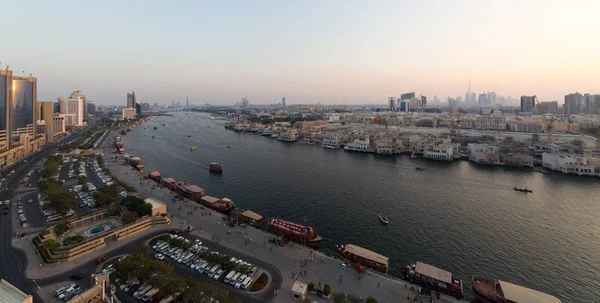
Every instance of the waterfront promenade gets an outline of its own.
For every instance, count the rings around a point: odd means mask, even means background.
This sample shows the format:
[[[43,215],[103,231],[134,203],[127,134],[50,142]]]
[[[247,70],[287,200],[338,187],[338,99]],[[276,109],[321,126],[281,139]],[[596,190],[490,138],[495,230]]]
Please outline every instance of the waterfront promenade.
[[[154,181],[147,179],[140,173],[124,162],[121,157],[115,154],[112,144],[115,133],[111,133],[102,145],[104,153],[105,165],[117,178],[134,186],[141,198],[154,197],[167,204],[168,213],[172,215],[172,227],[185,229],[190,225],[193,229],[192,234],[203,238],[207,241],[214,241],[214,235],[220,239],[219,244],[263,260],[276,266],[280,270],[283,277],[283,283],[275,302],[294,302],[289,292],[293,283],[296,279],[308,283],[326,283],[331,285],[334,293],[339,292],[359,296],[364,299],[371,295],[380,302],[399,302],[399,298],[405,298],[405,302],[413,302],[407,300],[407,294],[411,292],[409,284],[401,280],[368,271],[359,280],[359,275],[353,268],[342,269],[341,260],[328,257],[317,251],[312,251],[313,260],[308,262],[306,266],[300,267],[301,260],[307,260],[312,250],[302,246],[291,244],[281,247],[272,247],[268,240],[272,235],[253,228],[248,228],[236,230],[223,223],[223,215],[207,209],[202,209],[200,205],[189,200],[173,202],[176,193],[160,186]],[[433,302],[458,302],[453,298],[443,295],[441,299]],[[424,296],[421,302],[431,302],[430,297]],[[306,275],[294,277],[299,275],[302,271],[306,271]],[[210,211],[210,215],[202,214]],[[415,297],[414,293],[411,298]]]

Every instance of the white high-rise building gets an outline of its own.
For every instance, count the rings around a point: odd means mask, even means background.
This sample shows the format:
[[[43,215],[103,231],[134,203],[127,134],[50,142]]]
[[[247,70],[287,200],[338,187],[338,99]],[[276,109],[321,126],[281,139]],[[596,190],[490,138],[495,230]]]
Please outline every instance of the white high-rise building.
[[[87,104],[89,100],[87,95],[81,91],[76,91],[72,93],[70,99],[72,99],[81,98],[83,103],[83,112],[82,119],[86,119],[88,116],[87,108]]]
[[[72,99],[68,99],[67,102],[67,114],[69,114],[74,115],[72,121],[71,120],[72,125],[77,126],[83,126],[84,112],[84,102],[83,98],[79,97],[79,98]]]

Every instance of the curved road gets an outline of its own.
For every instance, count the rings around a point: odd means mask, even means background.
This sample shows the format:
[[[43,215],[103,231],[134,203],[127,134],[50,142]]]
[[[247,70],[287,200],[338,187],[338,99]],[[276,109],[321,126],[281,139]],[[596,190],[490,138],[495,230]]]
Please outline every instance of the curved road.
[[[0,215],[0,277],[26,293],[31,294],[34,298],[34,302],[42,302],[41,298],[36,294],[37,288],[33,280],[26,279],[22,270],[25,266],[27,261],[23,252],[12,248],[12,240],[15,235],[12,228],[12,213],[5,215]],[[12,200],[15,189],[19,186],[19,182],[33,167],[38,161],[46,157],[49,153],[57,151],[59,145],[55,144],[43,148],[24,163],[15,164],[15,173],[7,182],[4,188],[0,193],[0,200]],[[70,134],[64,140],[73,140],[82,136],[85,130]]]

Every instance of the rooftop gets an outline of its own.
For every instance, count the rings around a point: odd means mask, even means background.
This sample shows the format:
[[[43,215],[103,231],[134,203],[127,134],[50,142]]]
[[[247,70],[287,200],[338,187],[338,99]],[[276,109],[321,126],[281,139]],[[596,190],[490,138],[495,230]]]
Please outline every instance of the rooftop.
[[[389,260],[389,258],[364,248],[351,244],[347,244],[344,248],[346,252],[365,258],[373,261],[387,265]]]
[[[499,280],[500,285],[504,294],[505,298],[511,301],[522,303],[534,303],[538,302],[553,303],[561,303],[561,301],[555,297],[538,291],[523,287],[518,285],[503,281]]]
[[[243,216],[256,220],[254,221],[258,221],[262,219],[262,216],[250,210],[247,210],[242,213]]]
[[[147,203],[151,204],[153,209],[155,208],[164,206],[165,204],[156,199],[152,198],[148,198],[144,200]]]
[[[448,284],[452,284],[452,275],[450,272],[443,270],[431,265],[420,262],[417,262],[415,272]]]
[[[215,197],[209,196],[205,196],[200,199],[206,202],[211,203],[211,204],[214,203],[218,202],[220,199]]]
[[[0,302],[5,302],[10,303],[15,302],[32,302],[32,296],[26,294],[3,279],[0,282]]]
[[[307,284],[304,283],[299,281],[295,281],[295,282],[292,287],[292,292],[299,293],[305,293],[307,289]]]

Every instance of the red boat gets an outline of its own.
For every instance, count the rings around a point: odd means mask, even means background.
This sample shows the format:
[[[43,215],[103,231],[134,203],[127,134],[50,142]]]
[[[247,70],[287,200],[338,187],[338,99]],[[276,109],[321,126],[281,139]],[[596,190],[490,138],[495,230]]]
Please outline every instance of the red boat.
[[[315,247],[319,246],[322,239],[311,226],[300,224],[280,219],[274,218],[269,220],[269,231],[274,234],[282,236],[286,239],[293,241],[297,243],[311,247]]]
[[[554,303],[562,303],[559,299],[553,296],[544,293],[507,282],[499,280],[494,280],[481,277],[472,277],[472,288],[476,298],[476,301],[480,303],[531,303],[535,302]]]
[[[182,181],[177,184],[175,188],[176,192],[185,197],[190,199],[194,201],[200,201],[200,200],[204,195],[204,189],[195,185],[191,185],[186,183]]]

